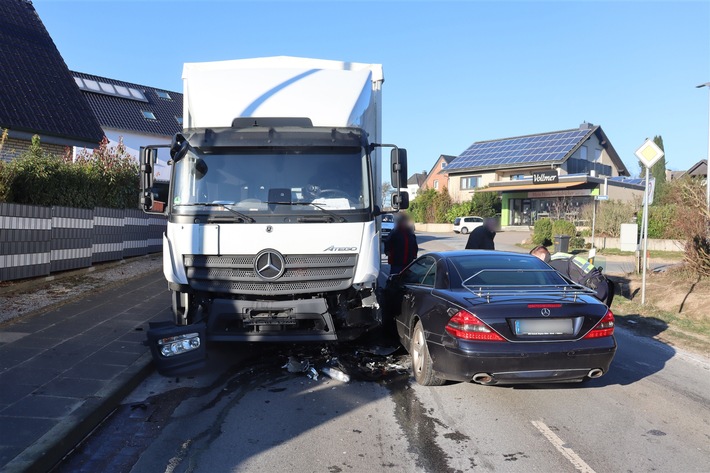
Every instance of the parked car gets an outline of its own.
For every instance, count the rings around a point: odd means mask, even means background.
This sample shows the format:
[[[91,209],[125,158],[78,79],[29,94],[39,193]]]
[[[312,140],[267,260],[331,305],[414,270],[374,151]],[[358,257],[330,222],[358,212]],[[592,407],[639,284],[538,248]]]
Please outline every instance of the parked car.
[[[454,223],[453,229],[455,233],[467,234],[474,229],[482,225],[483,225],[484,220],[482,217],[474,216],[467,216],[465,217],[459,217],[455,218]]]
[[[469,250],[462,251],[431,253],[419,257],[399,274],[391,277],[386,287],[387,316],[394,324],[401,342],[411,354],[414,376],[418,383],[430,386],[443,384],[446,380],[471,381],[481,384],[502,384],[580,381],[601,376],[607,372],[616,350],[613,313],[594,297],[593,291],[569,281],[545,263],[531,255],[497,251]]]
[[[394,214],[383,214],[381,224],[381,239],[386,240],[394,229],[395,225]]]

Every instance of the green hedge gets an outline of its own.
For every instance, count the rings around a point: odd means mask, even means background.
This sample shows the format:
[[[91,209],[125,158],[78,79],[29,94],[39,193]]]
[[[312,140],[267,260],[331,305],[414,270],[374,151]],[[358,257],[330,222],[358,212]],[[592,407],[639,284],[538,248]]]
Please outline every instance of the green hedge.
[[[39,142],[39,137],[35,136],[28,151],[16,159],[0,166],[0,202],[47,206],[64,206],[82,208],[104,207],[113,208],[136,208],[138,204],[139,187],[138,164],[126,151],[122,143],[114,147],[109,147],[106,140],[92,153],[85,150],[80,153],[74,162],[69,159],[48,154],[43,151]]]
[[[534,244],[539,245],[549,246],[552,242],[552,221],[548,218],[541,218],[536,221],[534,225],[533,237],[532,238]]]
[[[667,204],[665,205],[653,205],[649,206],[649,221],[648,230],[649,238],[668,239],[684,239],[682,232],[676,224],[677,210],[675,204]]]
[[[576,236],[576,229],[575,225],[571,222],[566,220],[557,220],[552,223],[552,234],[553,238],[558,235],[564,235],[572,237]]]

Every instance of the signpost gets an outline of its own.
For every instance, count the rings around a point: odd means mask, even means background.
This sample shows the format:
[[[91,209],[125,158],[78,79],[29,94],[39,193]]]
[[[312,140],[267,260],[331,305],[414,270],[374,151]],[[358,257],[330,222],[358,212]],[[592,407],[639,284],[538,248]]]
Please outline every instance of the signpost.
[[[646,141],[636,150],[635,154],[640,161],[645,167],[645,181],[642,230],[643,246],[643,263],[641,301],[642,305],[645,305],[646,273],[647,269],[648,227],[648,207],[653,201],[653,186],[649,177],[650,172],[650,168],[664,156],[664,152],[650,139],[646,139]]]
[[[595,196],[593,206],[593,215],[591,237],[592,241],[588,259],[590,263],[594,264],[594,259],[596,255],[595,240],[595,231],[596,219],[597,205],[597,201],[608,201],[609,199],[608,195],[599,195]]]

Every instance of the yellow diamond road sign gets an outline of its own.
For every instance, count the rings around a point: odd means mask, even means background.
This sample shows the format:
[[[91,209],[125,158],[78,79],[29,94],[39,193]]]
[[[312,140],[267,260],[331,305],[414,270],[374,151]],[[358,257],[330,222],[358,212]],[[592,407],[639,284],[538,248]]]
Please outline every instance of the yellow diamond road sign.
[[[648,139],[636,150],[635,154],[642,164],[648,168],[650,168],[659,160],[664,156],[664,153],[652,140]]]

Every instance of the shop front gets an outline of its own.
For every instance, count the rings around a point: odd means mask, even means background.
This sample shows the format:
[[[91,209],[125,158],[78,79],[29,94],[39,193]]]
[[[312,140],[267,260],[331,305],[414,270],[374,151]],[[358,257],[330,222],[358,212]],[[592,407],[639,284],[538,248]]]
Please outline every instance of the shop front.
[[[551,218],[557,220],[563,219],[572,221],[577,225],[583,226],[587,224],[583,215],[583,208],[587,205],[592,204],[594,200],[594,195],[598,194],[598,189],[575,189],[552,191],[537,191],[502,193],[503,203],[502,208],[508,210],[507,220],[502,214],[501,225],[514,226],[533,226],[536,220],[543,218]]]

